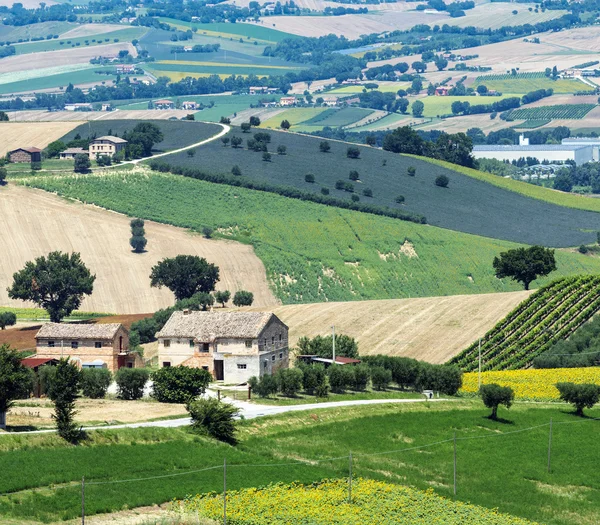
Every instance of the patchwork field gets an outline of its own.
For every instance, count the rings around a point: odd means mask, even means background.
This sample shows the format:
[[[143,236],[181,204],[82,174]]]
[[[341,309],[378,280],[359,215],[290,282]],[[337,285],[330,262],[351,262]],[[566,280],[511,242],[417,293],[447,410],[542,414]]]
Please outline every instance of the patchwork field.
[[[137,110],[119,109],[118,111],[104,112],[61,111],[51,112],[40,110],[30,110],[15,112],[8,112],[11,124],[19,122],[74,122],[76,126],[78,122],[86,121],[109,120],[168,120],[172,118],[181,119],[191,112],[184,110]],[[146,102],[143,106],[148,107]]]
[[[543,73],[533,74],[513,75],[509,74],[501,75],[486,75],[477,77],[474,86],[485,85],[488,89],[512,95],[516,94],[521,96],[526,93],[540,89],[552,89],[555,94],[559,94],[574,93],[580,91],[588,91],[592,89],[589,85],[579,80],[573,79],[561,79],[553,80],[547,77]]]
[[[360,202],[425,215],[429,224],[468,233],[530,244],[542,244],[548,246],[571,246],[595,242],[595,231],[600,230],[600,215],[551,206],[539,200],[530,200],[515,193],[500,191],[495,186],[480,182],[453,169],[440,169],[425,161],[380,150],[361,146],[359,159],[346,158],[347,143],[331,142],[331,151],[327,153],[318,152],[321,139],[272,130],[269,150],[274,152],[270,162],[264,162],[261,153],[242,148],[225,147],[218,140],[201,147],[202,156],[190,157],[184,152],[164,157],[163,161],[172,165],[200,169],[205,172],[216,174],[230,174],[234,164],[240,168],[242,175],[256,181],[281,186],[290,186],[308,192],[321,194],[321,188],[327,188],[330,196],[349,201],[352,195],[359,195]],[[434,183],[436,177],[442,174],[449,176],[449,188],[438,188]],[[247,139],[252,137],[235,129],[228,135]],[[279,145],[286,145],[286,155],[279,155],[275,153]],[[411,166],[416,167],[416,177],[407,176],[407,169]],[[357,171],[359,181],[349,181],[351,171]],[[337,189],[338,181],[350,184],[348,188]],[[306,174],[314,175],[315,183],[305,181]],[[399,194],[405,198],[402,204],[395,202]],[[372,190],[372,196],[364,196],[364,189]],[[346,110],[335,110],[332,119]]]
[[[34,146],[43,149],[51,142],[58,139],[77,126],[77,122],[64,122],[49,122],[39,123],[34,126],[28,123],[22,122],[4,122],[0,123],[0,156],[4,156],[7,152],[20,147],[27,147]]]
[[[277,307],[272,311],[290,327],[290,346],[294,347],[301,336],[329,335],[334,324],[337,332],[356,338],[361,355],[375,355],[380,354],[411,357],[433,363],[444,363],[482,336],[531,293],[526,291],[506,293],[384,300],[377,301],[333,302],[317,304],[287,305]]]
[[[251,244],[265,266],[269,282],[277,297],[284,303],[299,303],[448,295],[519,290],[514,282],[495,279],[491,263],[494,257],[514,244],[423,225],[291,199],[272,194],[165,174],[142,172],[112,172],[102,176],[40,176],[26,180],[27,184],[130,215],[198,230],[206,226],[214,228],[218,236]],[[552,277],[600,272],[600,259],[571,252],[556,251],[558,270]],[[542,278],[534,287],[550,280]],[[197,151],[196,157],[206,158]],[[545,225],[550,215],[544,215]]]
[[[550,120],[555,119],[573,119],[577,120],[584,119],[587,114],[597,106],[590,104],[571,104],[573,105],[540,106],[532,108],[522,108],[510,111],[510,117],[517,119],[546,119]]]
[[[535,3],[521,3],[517,6],[511,5],[511,3],[499,3],[483,3],[465,11],[465,17],[449,18],[445,23],[456,26],[463,27],[467,27],[472,26],[482,28],[498,29],[504,26],[514,26],[539,23],[544,22],[558,18],[568,13],[566,10],[548,10],[536,12],[528,9],[536,9]],[[516,10],[517,14],[512,13]]]
[[[23,267],[25,262],[54,250],[80,252],[85,263],[96,276],[93,294],[82,302],[81,310],[121,313],[151,312],[173,304],[173,294],[167,289],[150,288],[149,276],[151,267],[163,258],[183,254],[200,255],[220,267],[221,276],[217,288],[230,290],[247,289],[253,292],[257,303],[267,306],[277,303],[267,285],[264,266],[256,256],[251,246],[233,242],[209,240],[182,230],[164,225],[146,222],[148,244],[146,253],[134,254],[129,246],[130,230],[128,217],[101,210],[93,206],[71,203],[49,194],[10,185],[0,188],[0,214],[6,223],[0,234],[0,242],[5,248],[3,263],[0,268],[0,306],[23,307],[25,303],[8,299],[6,288],[12,281],[12,274]],[[35,213],[28,212],[35,208]]]
[[[481,104],[491,104],[494,102],[515,96],[511,94],[503,94],[502,96],[492,97],[485,97],[475,96],[471,97],[459,96],[428,96],[423,98],[415,99],[421,101],[425,105],[423,115],[426,117],[438,117],[442,115],[452,115],[451,104],[456,101],[468,102],[472,105]],[[478,115],[478,119],[489,118],[488,114]],[[410,101],[414,102],[415,98]],[[410,107],[408,111],[412,111]]]

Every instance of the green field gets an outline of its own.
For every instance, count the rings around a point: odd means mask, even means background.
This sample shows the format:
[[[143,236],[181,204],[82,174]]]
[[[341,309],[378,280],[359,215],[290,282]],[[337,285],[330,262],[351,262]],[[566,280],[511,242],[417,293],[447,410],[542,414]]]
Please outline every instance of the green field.
[[[80,478],[86,477],[85,501],[86,515],[166,502],[186,495],[223,490],[223,457],[227,460],[227,490],[263,486],[276,481],[309,483],[326,478],[346,478],[351,451],[353,475],[431,491],[443,497],[453,499],[453,438],[456,434],[457,499],[550,525],[578,525],[600,521],[600,484],[596,470],[598,421],[574,417],[563,404],[517,404],[509,411],[501,407],[498,423],[485,418],[490,412],[478,401],[458,401],[433,404],[383,405],[308,411],[240,423],[240,445],[233,447],[191,434],[187,429],[142,429],[91,432],[88,443],[76,447],[64,444],[54,435],[4,436],[0,442],[0,514],[19,523],[35,519],[46,522],[78,518],[81,508]],[[551,472],[547,472],[549,420],[553,421]],[[419,517],[419,523],[434,523],[431,506]],[[600,417],[600,409],[587,411],[590,417]],[[256,507],[250,499],[248,512]],[[473,525],[475,521],[461,521]]]
[[[357,94],[362,93],[365,89],[362,84],[356,84],[352,85],[346,85],[328,90],[325,93],[329,95],[340,95]],[[376,81],[372,82],[378,85],[377,90],[383,92],[390,92],[395,93],[401,89],[406,89],[410,87],[410,83],[404,82]]]
[[[593,104],[563,104],[565,105],[541,106],[530,108],[522,108],[510,111],[510,119],[542,120],[541,119],[549,120],[556,119],[584,119],[587,114],[597,106]]]
[[[320,196],[324,187],[329,192],[329,196],[349,203],[358,197],[358,203],[426,216],[428,224],[482,236],[524,243],[557,247],[576,246],[595,242],[600,216],[552,206],[536,200],[529,200],[511,192],[498,191],[496,186],[480,183],[449,166],[444,169],[435,168],[430,163],[374,148],[359,146],[360,159],[349,159],[346,154],[348,143],[331,142],[331,152],[323,154],[319,150],[319,138],[278,131],[270,131],[268,150],[274,153],[268,162],[264,161],[261,153],[242,147],[224,147],[222,141],[215,141],[201,147],[202,161],[183,152],[164,157],[163,162],[174,167],[196,169],[212,175],[231,175],[232,166],[237,165],[245,178],[258,183],[281,187],[289,187]],[[330,109],[313,119],[315,127],[330,124],[333,118],[357,118],[357,114]],[[444,190],[434,185],[438,175],[446,175],[451,181],[449,187]],[[234,127],[229,135],[248,140],[253,136]],[[286,146],[286,155],[277,155],[278,146]],[[411,166],[416,168],[416,178],[406,174]],[[308,121],[293,127],[296,131],[307,127]],[[358,180],[350,182],[350,173],[358,172]],[[306,181],[306,174],[314,175],[314,182]],[[400,195],[405,198],[400,205],[395,199]]]
[[[22,308],[0,307],[0,312],[12,312],[16,314],[18,321],[45,320],[49,318],[49,316],[46,310],[35,308]],[[106,316],[111,314],[74,311],[73,313],[64,319],[66,320],[82,320]]]
[[[372,114],[373,110],[355,107],[340,108],[342,109],[331,108],[304,122],[303,125],[308,126],[318,126],[323,127],[327,126],[332,127],[343,127],[354,123]]]
[[[513,126],[513,129],[534,129],[549,124],[551,121],[551,119],[529,119],[524,122],[517,125]]]
[[[114,67],[106,66],[96,66],[92,68],[46,76],[42,76],[14,82],[0,83],[0,94],[5,94],[27,92],[29,93],[44,89],[61,87],[65,88],[71,83],[75,85],[87,83],[104,83],[111,86],[117,75],[109,74],[114,71]],[[102,71],[107,73],[100,74],[96,71]]]
[[[511,281],[496,279],[491,264],[494,257],[514,244],[423,225],[291,199],[263,192],[210,183],[168,174],[111,172],[101,177],[90,175],[40,176],[26,180],[26,184],[134,216],[200,231],[206,226],[213,228],[217,235],[252,244],[258,257],[263,261],[274,292],[285,303],[290,303],[446,295],[516,290],[520,287]],[[558,271],[533,285],[538,286],[560,276],[600,272],[600,260],[575,253],[556,251]],[[407,240],[418,256],[409,257],[400,250]],[[195,158],[204,158],[198,149]]]
[[[328,110],[322,107],[312,107],[310,108],[291,108],[261,123],[261,127],[270,128],[279,128],[280,124],[283,120],[288,120],[293,127],[304,122],[319,116],[319,115]]]
[[[423,116],[428,117],[435,117],[443,115],[452,115],[451,104],[456,101],[468,102],[472,105],[485,104],[491,104],[502,99],[514,97],[514,95],[503,94],[502,96],[492,97],[488,97],[472,96],[468,97],[462,96],[427,96],[427,97],[417,99],[424,103],[424,109]],[[415,99],[412,99],[413,104]]]
[[[105,45],[116,42],[130,42],[134,39],[138,39],[149,30],[143,27],[135,27],[125,26],[124,28],[117,31],[82,37],[68,38],[64,38],[19,44],[15,45],[16,50],[16,54],[24,54],[82,47]]]
[[[14,44],[18,43],[20,39],[36,38],[43,37],[45,38],[50,35],[59,35],[77,27],[77,24],[68,22],[54,21],[43,22],[21,26],[10,26],[6,27],[7,31],[0,32],[0,40],[12,42]]]
[[[495,90],[502,93],[513,94],[522,94],[541,89],[551,89],[557,94],[573,93],[579,91],[588,91],[592,88],[586,84],[576,79],[561,79],[553,80],[545,76],[544,73],[521,73],[516,75],[507,74],[503,75],[488,75],[477,77],[474,86],[485,85],[491,90]]]
[[[150,67],[145,67],[157,76],[164,76],[163,73],[167,74],[173,72],[181,73],[185,75],[187,73],[207,75],[215,74],[228,76],[233,75],[245,75],[268,76],[285,75],[286,73],[299,71],[301,69],[295,67],[256,66],[245,64],[229,64],[227,63],[210,65],[207,63],[204,65],[197,65],[181,63],[175,63],[153,62]]]
[[[404,115],[396,113],[391,113],[372,123],[351,129],[354,132],[370,131],[379,130],[394,129],[400,126],[405,125],[410,121],[414,120],[410,114]]]

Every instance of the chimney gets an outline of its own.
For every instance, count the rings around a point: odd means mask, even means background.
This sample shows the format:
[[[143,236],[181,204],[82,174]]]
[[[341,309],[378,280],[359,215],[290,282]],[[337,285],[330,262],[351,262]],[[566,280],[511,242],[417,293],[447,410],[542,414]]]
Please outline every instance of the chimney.
[[[190,310],[188,309],[184,309],[183,311],[183,315],[185,315],[185,316],[190,314]]]

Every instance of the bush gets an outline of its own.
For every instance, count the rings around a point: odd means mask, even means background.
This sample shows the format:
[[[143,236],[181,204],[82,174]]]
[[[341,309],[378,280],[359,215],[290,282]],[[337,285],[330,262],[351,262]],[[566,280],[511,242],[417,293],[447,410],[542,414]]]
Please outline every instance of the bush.
[[[419,365],[419,369],[417,377],[415,381],[415,389],[419,391],[428,390],[433,390],[448,395],[455,395],[462,385],[462,373],[458,367],[445,365],[433,365],[421,362]]]
[[[135,253],[141,253],[144,251],[147,244],[147,239],[143,236],[139,235],[135,235],[130,238],[130,245]]]
[[[165,403],[186,403],[203,394],[212,379],[212,375],[206,370],[199,368],[193,368],[185,366],[178,366],[176,367],[164,367],[152,373],[153,386],[151,396],[160,402]]]
[[[365,391],[368,385],[370,377],[370,371],[368,365],[361,364],[353,367],[353,389],[357,391]]]
[[[117,395],[120,399],[129,400],[134,400],[142,398],[144,393],[144,388],[149,378],[149,371],[141,368],[120,368],[115,375],[115,379],[117,386]]]
[[[192,429],[202,434],[210,436],[216,439],[233,445],[237,443],[235,435],[236,429],[234,418],[239,415],[239,409],[232,405],[223,403],[214,398],[208,399],[200,399],[190,402],[185,406],[192,420]]]
[[[373,193],[371,189],[369,188],[365,188],[362,193],[364,197],[373,197]]]
[[[321,190],[321,194],[324,195],[329,195],[330,192],[328,188],[322,187]]]
[[[257,378],[250,378],[253,379],[251,386],[252,390],[261,398],[265,398],[276,394],[278,390],[278,381],[274,376],[270,375],[263,375],[258,382],[254,381]]]
[[[93,399],[97,399],[104,398],[112,379],[112,374],[107,368],[89,368],[81,370],[81,387],[84,396]]]
[[[4,330],[7,326],[12,326],[16,324],[17,318],[16,314],[13,312],[7,311],[3,311],[5,312],[0,312],[0,329]]]
[[[319,148],[320,152],[327,153],[331,150],[331,148],[330,143],[326,141],[322,141],[321,143],[320,141]]]
[[[231,171],[232,175],[237,176],[241,176],[242,174],[241,170],[238,165],[234,165]]]
[[[436,186],[445,188],[448,187],[449,182],[449,178],[445,175],[439,175],[435,180],[435,184]]]
[[[297,366],[303,371],[303,388],[306,393],[313,395],[320,384],[326,383],[326,374],[324,366],[319,364],[315,364],[313,365],[301,365]]]
[[[360,199],[360,197],[358,195],[354,194],[351,196],[351,200],[354,202],[358,202]]]
[[[352,170],[349,174],[349,180],[356,181],[358,181],[360,177],[358,172],[356,170]]]
[[[38,377],[40,389],[40,395],[48,395],[49,390],[56,373],[56,366],[41,366],[38,370]]]
[[[492,409],[490,419],[497,420],[497,411],[499,405],[504,405],[508,409],[511,407],[514,399],[514,391],[509,387],[503,387],[497,384],[490,384],[486,385],[482,385],[479,391],[479,393],[485,406]]]
[[[295,397],[302,388],[303,386],[303,372],[298,368],[292,368],[290,369],[280,369],[276,376],[278,387],[282,394],[288,397]]]
[[[412,166],[409,166],[407,169],[407,175],[413,177],[416,175],[416,168]]]
[[[354,385],[354,374],[350,367],[346,365],[345,366],[336,364],[330,366],[328,370],[329,380],[332,392],[341,393]]]
[[[591,409],[600,399],[600,386],[593,384],[577,384],[566,382],[561,383],[557,383],[556,387],[559,391],[561,400],[574,405],[577,415],[583,416],[583,409],[586,408]]]
[[[351,146],[347,148],[347,157],[352,159],[356,159],[360,158],[360,151],[359,147]]]
[[[305,175],[305,182],[310,183],[314,183],[315,181],[315,176],[312,174],[309,174]]]
[[[395,202],[399,204],[401,204],[405,202],[405,197],[403,195],[399,195],[395,198]]]
[[[587,254],[589,250],[588,250],[587,246],[583,245],[579,245],[581,246],[578,249],[579,253],[583,254]]]
[[[253,293],[247,291],[241,290],[236,292],[233,299],[233,304],[238,307],[245,306],[251,306],[253,302]]]
[[[373,386],[376,390],[386,390],[392,380],[392,371],[380,366],[376,366],[371,368],[371,379]]]

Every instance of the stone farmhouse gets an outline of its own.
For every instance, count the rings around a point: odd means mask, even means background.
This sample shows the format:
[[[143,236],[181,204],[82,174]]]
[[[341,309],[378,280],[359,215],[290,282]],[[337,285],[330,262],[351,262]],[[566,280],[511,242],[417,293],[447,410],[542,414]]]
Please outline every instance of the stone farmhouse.
[[[41,149],[34,147],[28,147],[26,148],[20,148],[13,150],[9,152],[9,158],[10,162],[15,163],[22,163],[41,162]]]
[[[107,156],[112,156],[125,148],[128,142],[124,139],[113,136],[103,136],[90,141],[89,152],[90,158],[94,159],[100,156],[106,155]]]
[[[60,159],[65,160],[70,160],[74,159],[76,155],[80,154],[89,155],[89,151],[79,147],[71,147],[73,148],[68,148],[61,152],[60,155]]]
[[[120,323],[106,324],[85,324],[47,323],[42,326],[36,336],[36,353],[35,358],[53,358],[70,357],[81,368],[106,368],[113,373],[122,367],[134,367],[141,364],[141,358],[136,354],[129,352],[129,331]]]
[[[158,342],[158,362],[161,367],[182,365],[193,367],[200,367],[211,372],[215,379],[232,384],[246,382],[250,377],[271,374],[289,366],[288,327],[272,313],[256,312],[202,312],[204,311],[175,311],[162,329],[156,335]]]

